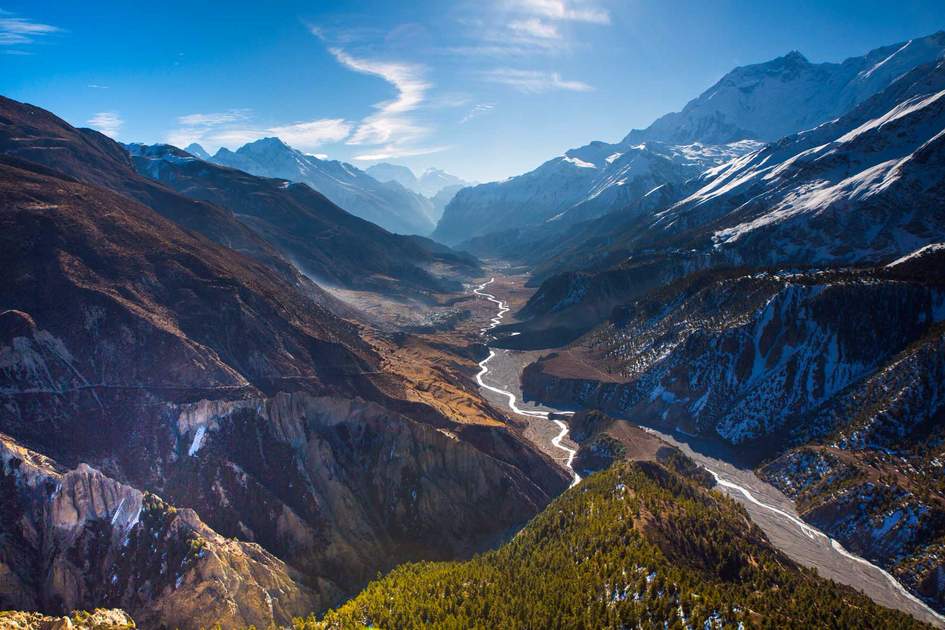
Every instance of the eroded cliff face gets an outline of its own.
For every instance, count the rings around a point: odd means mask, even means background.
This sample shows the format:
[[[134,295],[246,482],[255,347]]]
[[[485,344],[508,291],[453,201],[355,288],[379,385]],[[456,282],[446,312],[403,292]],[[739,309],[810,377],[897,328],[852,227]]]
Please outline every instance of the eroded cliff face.
[[[423,424],[367,401],[294,393],[258,401],[217,404],[199,403],[180,408],[177,424],[180,435],[176,461],[167,467],[164,491],[178,504],[192,506],[223,534],[256,541],[300,570],[319,597],[319,607],[327,607],[361,586],[371,577],[406,560],[462,557],[497,542],[537,513],[566,482],[561,476],[530,479],[528,471],[541,471],[544,460],[522,447],[503,429],[481,427],[499,443],[482,450],[462,437],[462,426],[452,431]]]
[[[193,510],[175,508],[153,494],[141,492],[115,480],[85,464],[66,471],[51,460],[25,448],[6,436],[0,436],[0,496],[5,516],[0,526],[5,542],[0,552],[0,565],[5,576],[0,593],[0,607],[60,612],[105,605],[129,610],[144,628],[165,624],[189,629],[219,623],[228,627],[285,622],[307,610],[313,603],[312,593],[296,581],[285,564],[255,544],[224,538],[202,522]]]

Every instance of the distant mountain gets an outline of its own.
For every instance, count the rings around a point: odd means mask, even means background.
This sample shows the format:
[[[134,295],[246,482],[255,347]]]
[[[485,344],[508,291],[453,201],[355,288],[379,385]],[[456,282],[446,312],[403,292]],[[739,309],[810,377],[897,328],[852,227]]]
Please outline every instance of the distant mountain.
[[[423,172],[419,179],[409,167],[382,162],[369,167],[366,171],[369,175],[382,182],[395,181],[407,189],[425,196],[431,199],[439,195],[447,188],[457,189],[473,184],[440,169],[430,168]]]
[[[840,63],[812,64],[797,51],[765,63],[736,68],[677,113],[667,114],[644,130],[632,130],[619,144],[596,143],[566,152],[529,173],[505,181],[486,184],[461,191],[447,207],[434,235],[443,242],[456,243],[473,237],[516,228],[525,231],[525,239],[529,228],[565,219],[564,226],[637,204],[642,196],[658,185],[675,185],[705,169],[759,147],[758,142],[769,142],[834,119],[919,65],[939,59],[945,51],[945,33],[940,33],[881,48]],[[520,235],[510,243],[513,250],[523,251]],[[643,151],[647,166],[633,167]],[[663,167],[650,168],[655,161]]]
[[[184,150],[188,153],[200,159],[205,160],[210,160],[210,155],[206,152],[202,146],[196,143],[190,143]]]
[[[393,234],[340,208],[305,184],[294,184],[284,180],[254,176],[241,171],[196,159],[189,154],[169,145],[133,145],[126,146],[138,171],[190,197],[231,209],[239,220],[252,228],[310,277],[320,283],[396,294],[423,293],[461,289],[461,279],[478,273],[478,264],[471,256],[454,253],[422,237]],[[437,265],[441,270],[437,276],[427,269]]]
[[[277,138],[265,138],[245,145],[234,152],[222,147],[209,161],[256,175],[306,183],[348,212],[372,222],[394,233],[427,235],[431,233],[435,225],[432,217],[432,204],[428,199],[395,183],[382,183],[353,165],[337,161],[322,160],[292,148]]]
[[[462,187],[472,185],[472,182],[467,181],[437,168],[429,168],[421,174],[418,181],[419,191],[427,197],[433,197],[440,193],[445,188],[458,186]]]
[[[409,190],[422,194],[419,188],[419,181],[411,169],[405,166],[381,162],[368,167],[365,172],[381,182],[387,182],[394,181]]]

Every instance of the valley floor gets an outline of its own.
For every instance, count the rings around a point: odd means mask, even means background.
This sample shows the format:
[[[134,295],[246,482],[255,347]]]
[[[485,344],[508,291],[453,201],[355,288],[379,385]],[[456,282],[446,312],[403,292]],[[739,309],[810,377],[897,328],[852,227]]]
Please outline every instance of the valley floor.
[[[642,425],[638,425],[678,448],[716,477],[718,488],[742,504],[774,545],[799,564],[816,569],[821,576],[860,590],[881,605],[907,612],[916,618],[939,627],[945,627],[945,619],[908,592],[887,572],[863,559],[848,552],[838,543],[800,519],[791,500],[771,485],[760,480],[751,469],[739,468],[728,461],[716,446],[703,439],[678,432],[670,435]],[[527,411],[555,412],[559,410],[533,402],[522,402],[520,376],[525,366],[538,358],[543,352],[496,349],[496,355],[489,363],[487,383],[516,395],[516,406]],[[563,464],[568,458],[551,442],[559,433],[557,426],[546,418],[519,416],[529,422],[523,434],[541,450]],[[506,324],[528,295],[523,276],[497,274],[489,289],[498,299],[507,301],[511,310],[502,321]],[[508,398],[482,387],[481,394],[499,409],[515,415],[508,405]],[[482,317],[478,308],[479,323],[488,324],[489,320]],[[570,448],[578,446],[568,439],[563,443]]]

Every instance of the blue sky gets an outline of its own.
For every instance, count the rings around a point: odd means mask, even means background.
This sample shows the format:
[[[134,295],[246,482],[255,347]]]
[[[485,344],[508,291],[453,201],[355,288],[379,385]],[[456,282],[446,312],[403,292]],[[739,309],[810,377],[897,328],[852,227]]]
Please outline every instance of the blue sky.
[[[486,181],[521,173],[566,150],[596,139],[614,141],[664,113],[677,110],[735,66],[764,61],[797,48],[812,61],[833,61],[945,28],[945,3],[940,0],[754,2],[727,0],[522,0],[342,2],[80,2],[0,0],[0,93],[47,108],[76,126],[93,126],[122,141],[189,143],[195,139],[212,151],[221,146],[235,148],[252,139],[275,134],[304,151],[367,166],[381,159],[421,170],[433,165],[470,179]]]

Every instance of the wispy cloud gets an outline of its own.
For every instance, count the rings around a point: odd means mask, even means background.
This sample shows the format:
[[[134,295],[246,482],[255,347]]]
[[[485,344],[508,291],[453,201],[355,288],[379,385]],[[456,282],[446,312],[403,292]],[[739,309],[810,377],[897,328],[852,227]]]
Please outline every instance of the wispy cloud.
[[[462,56],[475,55],[494,57],[525,57],[537,54],[552,56],[566,53],[581,41],[574,27],[580,25],[606,26],[611,22],[610,13],[595,0],[497,0],[491,4],[481,2],[474,5],[480,10],[482,6],[491,7],[485,11],[477,10],[477,14],[460,18],[469,38],[445,50]]]
[[[495,107],[495,103],[480,103],[475,105],[464,115],[460,121],[460,124],[464,124],[474,119],[491,112]]]
[[[25,17],[19,17],[7,12],[0,12],[0,46],[7,46],[28,45],[36,42],[41,38],[64,31],[62,29],[52,25],[41,23]]]
[[[280,125],[260,125],[252,123],[252,111],[248,109],[233,109],[221,112],[201,113],[188,114],[177,118],[178,127],[166,135],[167,142],[176,146],[185,147],[194,142],[203,145],[205,149],[214,150],[222,146],[233,148],[266,137],[276,136],[291,146],[303,150],[312,150],[327,143],[342,141],[351,134],[352,125],[343,119],[319,119]]]
[[[311,27],[311,32],[329,45],[328,50],[338,63],[355,72],[379,78],[391,85],[396,93],[394,98],[373,104],[374,112],[360,120],[346,141],[348,145],[365,147],[364,153],[354,156],[355,160],[370,161],[428,154],[444,150],[442,146],[426,146],[422,143],[434,130],[419,120],[419,110],[434,107],[449,106],[447,100],[436,99],[435,103],[428,102],[428,94],[433,86],[426,78],[427,68],[423,64],[398,61],[378,60],[371,54],[358,54],[340,46],[337,40],[329,42],[329,36],[323,28]]]
[[[343,65],[357,72],[378,77],[391,84],[397,92],[396,98],[375,104],[376,113],[363,119],[354,133],[348,140],[348,144],[356,145],[367,144],[403,143],[415,140],[429,132],[405,114],[415,111],[421,104],[431,85],[423,79],[425,68],[418,64],[379,61],[357,58],[338,48],[329,48],[332,55]]]
[[[565,80],[556,72],[546,72],[508,68],[499,68],[481,73],[482,78],[487,81],[510,86],[524,93],[539,93],[557,90],[584,92],[593,90],[592,86],[577,80]]]
[[[390,145],[376,150],[374,152],[357,155],[353,157],[354,160],[363,161],[373,161],[415,156],[426,155],[443,151],[451,148],[447,146],[419,147],[412,148],[404,147],[399,147],[395,145]]]
[[[327,143],[338,142],[347,139],[353,126],[343,119],[322,119],[313,121],[267,128],[268,134],[277,136],[291,146],[303,148],[313,148]]]
[[[124,121],[117,112],[100,112],[93,115],[90,119],[86,121],[92,128],[116,140],[120,129],[123,125]]]
[[[560,39],[561,35],[557,27],[553,24],[541,20],[537,18],[528,18],[509,22],[509,28],[513,31],[520,35],[540,39]]]
[[[94,89],[109,89],[109,86],[98,84],[91,83],[93,84],[87,84],[87,88]]]
[[[606,25],[611,23],[609,12],[592,1],[586,0],[513,0],[510,4],[521,11],[538,15],[551,20],[583,22]]]
[[[247,109],[234,109],[223,112],[207,113],[196,113],[178,117],[177,121],[179,125],[188,126],[214,126],[246,120],[249,116],[251,111]]]

